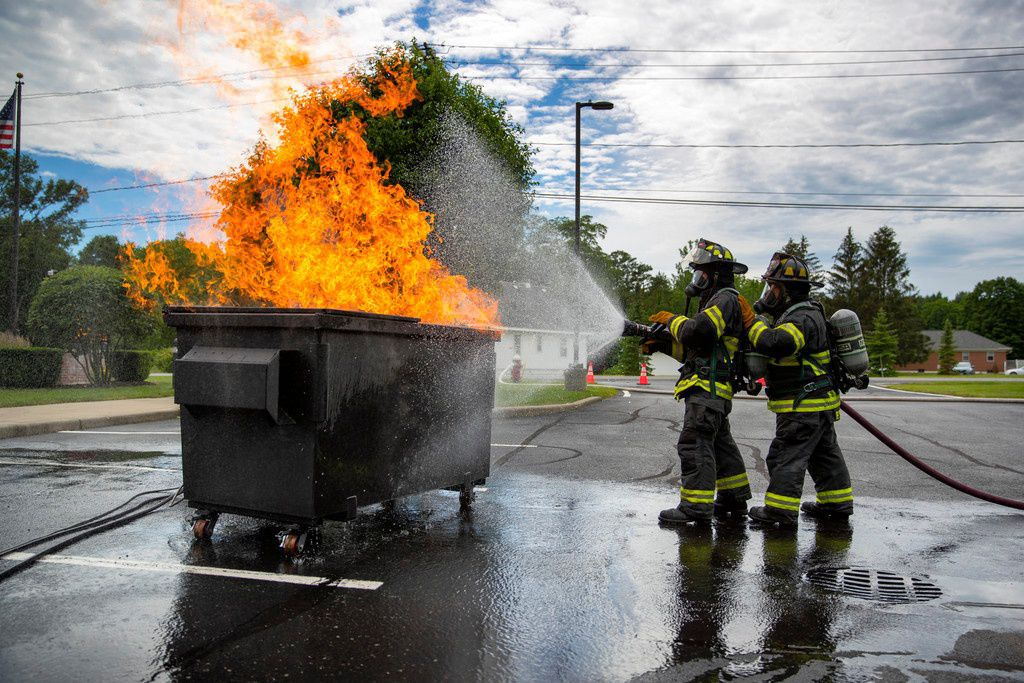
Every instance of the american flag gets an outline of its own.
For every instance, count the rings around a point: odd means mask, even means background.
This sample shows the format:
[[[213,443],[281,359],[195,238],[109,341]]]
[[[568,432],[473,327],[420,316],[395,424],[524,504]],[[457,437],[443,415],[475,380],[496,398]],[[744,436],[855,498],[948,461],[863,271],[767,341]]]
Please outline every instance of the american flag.
[[[0,149],[11,149],[14,145],[15,115],[15,100],[16,96],[14,92],[0,112]]]

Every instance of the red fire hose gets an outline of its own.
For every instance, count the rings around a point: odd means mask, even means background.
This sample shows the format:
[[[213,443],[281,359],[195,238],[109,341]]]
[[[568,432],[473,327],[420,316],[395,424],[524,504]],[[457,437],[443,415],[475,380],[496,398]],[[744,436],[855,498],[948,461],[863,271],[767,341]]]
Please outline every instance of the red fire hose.
[[[898,455],[925,473],[943,483],[963,493],[989,502],[1019,510],[1024,510],[1024,501],[1019,501],[991,494],[960,482],[940,472],[914,456],[896,443],[850,406],[847,402],[843,401],[841,405],[841,409],[874,436]]]

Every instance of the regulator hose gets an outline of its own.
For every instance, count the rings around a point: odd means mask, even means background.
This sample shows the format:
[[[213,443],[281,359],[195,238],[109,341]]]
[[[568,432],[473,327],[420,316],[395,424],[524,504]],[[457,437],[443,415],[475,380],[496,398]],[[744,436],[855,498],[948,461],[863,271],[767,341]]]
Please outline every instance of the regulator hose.
[[[840,406],[843,411],[880,441],[905,460],[928,475],[952,488],[966,494],[985,501],[1020,510],[1024,510],[1024,501],[1019,501],[991,494],[958,481],[946,475],[925,463],[907,451],[880,430],[843,400]]]

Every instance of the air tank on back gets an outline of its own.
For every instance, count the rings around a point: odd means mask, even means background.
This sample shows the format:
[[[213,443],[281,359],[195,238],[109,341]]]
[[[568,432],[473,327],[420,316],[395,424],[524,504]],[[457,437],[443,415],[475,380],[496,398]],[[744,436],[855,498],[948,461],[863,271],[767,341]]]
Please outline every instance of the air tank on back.
[[[868,353],[860,321],[856,313],[847,309],[839,309],[828,319],[834,330],[836,346],[838,354],[850,375],[857,377],[867,372],[869,365]]]

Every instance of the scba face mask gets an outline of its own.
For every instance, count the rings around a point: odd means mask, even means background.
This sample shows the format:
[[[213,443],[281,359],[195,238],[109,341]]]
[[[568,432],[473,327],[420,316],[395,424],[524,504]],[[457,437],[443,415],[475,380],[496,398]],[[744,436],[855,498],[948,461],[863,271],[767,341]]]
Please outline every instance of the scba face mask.
[[[777,309],[782,303],[783,297],[781,289],[769,282],[766,282],[760,297],[752,307],[758,313],[767,313]]]
[[[686,286],[684,292],[687,296],[694,297],[698,296],[708,289],[711,284],[712,278],[705,270],[695,270],[691,283]]]

